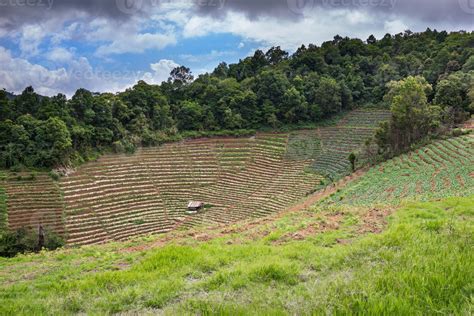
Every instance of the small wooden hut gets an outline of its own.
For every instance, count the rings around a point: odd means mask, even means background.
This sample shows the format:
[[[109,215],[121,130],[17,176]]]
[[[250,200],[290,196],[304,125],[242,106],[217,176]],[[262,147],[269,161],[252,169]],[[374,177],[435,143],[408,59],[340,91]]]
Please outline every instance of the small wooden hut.
[[[205,204],[202,202],[194,201],[190,201],[188,205],[188,213],[191,214],[195,214],[199,212],[204,206]]]

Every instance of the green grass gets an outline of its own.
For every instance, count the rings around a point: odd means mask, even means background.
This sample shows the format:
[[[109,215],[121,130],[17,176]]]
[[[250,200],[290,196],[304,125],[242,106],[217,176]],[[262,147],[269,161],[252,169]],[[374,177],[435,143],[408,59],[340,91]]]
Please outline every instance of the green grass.
[[[464,198],[452,198],[435,202],[406,204],[389,218],[389,227],[381,234],[358,234],[367,209],[350,207],[318,207],[308,211],[289,214],[282,218],[221,236],[206,242],[199,242],[190,237],[185,237],[165,247],[139,252],[122,252],[123,247],[152,241],[152,238],[127,244],[113,244],[22,256],[12,259],[0,259],[0,314],[111,314],[120,312],[180,314],[228,315],[245,314],[376,314],[472,314],[474,267],[473,234],[474,196]],[[337,227],[313,234],[302,240],[287,237],[316,225],[326,227],[338,217]]]

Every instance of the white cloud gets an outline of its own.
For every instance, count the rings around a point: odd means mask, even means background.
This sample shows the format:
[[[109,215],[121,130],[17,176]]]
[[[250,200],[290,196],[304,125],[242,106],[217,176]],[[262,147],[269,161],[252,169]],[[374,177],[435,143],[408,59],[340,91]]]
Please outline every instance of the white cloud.
[[[0,63],[2,66],[0,69],[0,89],[4,88],[8,91],[16,93],[20,93],[26,86],[32,86],[40,94],[49,96],[61,93],[72,96],[78,88],[84,88],[96,92],[115,92],[122,91],[126,88],[132,86],[142,74],[133,72],[122,71],[114,72],[95,69],[91,66],[87,58],[83,57],[69,61],[66,66],[55,69],[49,69],[43,66],[32,63],[23,58],[17,58],[13,57],[10,51],[0,46]]]
[[[32,64],[25,59],[17,58],[13,58],[10,52],[4,48],[0,46],[0,63],[2,66],[0,69],[0,81],[2,84],[2,88],[16,93],[20,92],[26,87],[30,85],[36,87],[38,92],[42,94],[50,95],[55,93],[55,88],[59,87],[61,82],[67,81],[68,76],[67,71],[63,68],[52,71],[40,65]]]
[[[98,56],[113,54],[132,53],[141,53],[149,49],[156,49],[160,50],[170,45],[176,44],[177,40],[175,36],[171,34],[156,34],[147,33],[143,34],[135,34],[129,37],[121,39],[115,39],[112,43],[105,45],[99,47],[96,52]]]
[[[45,31],[42,26],[38,25],[26,25],[22,30],[19,45],[23,55],[37,55],[39,52],[38,46],[40,45],[45,36]]]
[[[200,63],[205,62],[218,61],[218,62],[224,57],[232,56],[236,55],[236,51],[221,51],[213,50],[209,53],[205,54],[194,55],[190,54],[181,54],[180,57],[181,58],[188,62],[193,63]]]
[[[186,38],[191,38],[203,36],[214,33],[231,33],[242,37],[246,40],[258,42],[265,46],[272,46],[277,45],[289,50],[294,50],[303,44],[314,43],[318,44],[331,39],[337,34],[344,36],[367,38],[371,34],[373,30],[377,30],[374,35],[384,36],[383,25],[373,19],[371,19],[363,12],[344,10],[324,11],[315,9],[311,16],[307,16],[296,21],[286,21],[271,17],[262,17],[258,19],[252,20],[243,14],[231,12],[227,15],[225,19],[216,19],[206,16],[192,16],[183,27],[183,36]],[[346,27],[351,24],[350,28]]]
[[[168,79],[171,71],[175,68],[181,66],[172,60],[163,59],[158,62],[150,65],[150,67],[154,72],[146,72],[141,79],[150,84],[159,84]]]
[[[65,48],[61,47],[55,47],[47,53],[46,58],[51,61],[62,62],[67,62],[72,60],[74,55],[71,51]]]
[[[400,20],[394,20],[390,21],[386,21],[384,24],[384,28],[386,32],[386,33],[395,34],[402,32],[410,28],[405,24],[405,23]]]

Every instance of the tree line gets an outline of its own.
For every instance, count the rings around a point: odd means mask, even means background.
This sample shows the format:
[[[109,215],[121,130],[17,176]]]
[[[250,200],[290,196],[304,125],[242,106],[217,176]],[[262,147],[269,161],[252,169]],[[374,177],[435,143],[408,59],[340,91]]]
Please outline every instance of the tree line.
[[[70,100],[61,94],[51,97],[39,96],[30,86],[20,95],[13,97],[5,91],[0,91],[0,168],[7,168],[47,168],[84,162],[104,151],[131,152],[138,146],[151,146],[178,139],[185,135],[212,133],[259,129],[311,123],[326,119],[343,111],[361,106],[391,107],[393,114],[392,121],[385,124],[378,133],[377,141],[382,151],[395,153],[441,126],[452,126],[474,112],[474,33],[462,32],[447,33],[429,29],[421,33],[406,32],[394,35],[389,34],[378,40],[372,35],[365,41],[337,36],[321,45],[302,46],[292,55],[278,47],[274,47],[265,52],[258,50],[251,56],[231,65],[220,63],[213,72],[194,78],[190,69],[182,66],[173,70],[168,81],[158,85],[150,85],[142,81],[121,93],[95,93],[80,88]]]

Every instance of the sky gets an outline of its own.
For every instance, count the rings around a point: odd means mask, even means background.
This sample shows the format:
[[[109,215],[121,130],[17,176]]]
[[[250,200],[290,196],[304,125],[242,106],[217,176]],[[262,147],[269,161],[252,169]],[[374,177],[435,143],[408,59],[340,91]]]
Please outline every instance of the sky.
[[[195,75],[211,71],[221,62],[234,63],[260,49],[266,50],[273,46],[280,46],[291,53],[303,44],[320,44],[333,38],[336,34],[366,39],[372,34],[379,38],[388,33],[395,34],[409,29],[414,32],[423,31],[427,28],[451,31],[474,31],[474,0],[191,0],[0,0],[0,87],[18,94],[27,86],[33,86],[38,93],[50,96],[62,93],[70,97],[80,87],[95,92],[118,92],[132,86],[141,79],[151,84],[158,84],[167,79],[171,70],[178,65],[189,66]]]

